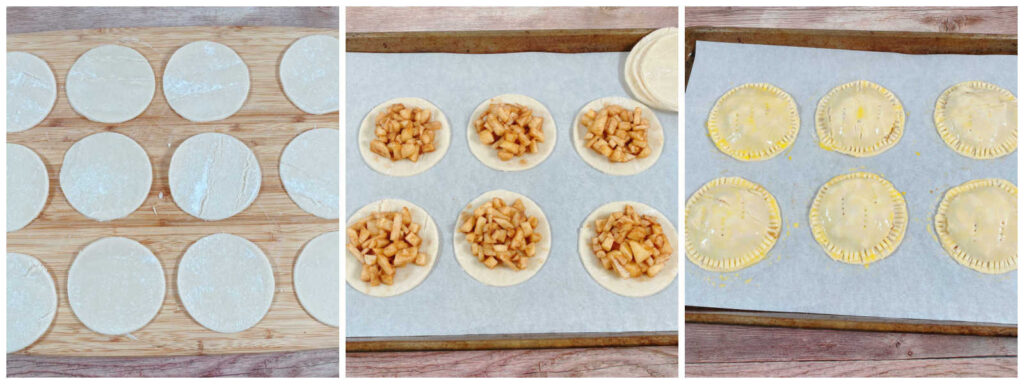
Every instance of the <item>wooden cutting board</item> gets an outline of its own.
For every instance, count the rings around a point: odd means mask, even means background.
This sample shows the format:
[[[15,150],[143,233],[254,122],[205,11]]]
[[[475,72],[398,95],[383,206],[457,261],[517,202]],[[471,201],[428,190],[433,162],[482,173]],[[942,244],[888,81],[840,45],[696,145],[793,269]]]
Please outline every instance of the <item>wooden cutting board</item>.
[[[48,201],[40,217],[21,230],[7,234],[8,252],[26,253],[41,260],[55,279],[59,306],[53,325],[39,341],[18,353],[40,355],[123,356],[246,353],[339,347],[339,329],[315,321],[300,305],[293,290],[292,271],[296,257],[306,242],[322,233],[338,230],[338,221],[318,218],[300,209],[289,198],[278,175],[279,157],[286,144],[301,132],[315,128],[339,128],[339,114],[309,115],[296,108],[284,95],[278,79],[278,62],[289,45],[300,37],[315,34],[338,36],[338,30],[272,27],[178,27],[83,30],[8,35],[8,51],[26,51],[47,60],[56,77],[59,90],[55,108],[41,124],[27,131],[7,134],[7,142],[26,145],[40,155],[46,165],[51,185]],[[105,236],[123,236],[141,242],[161,260],[168,286],[163,306],[152,322],[129,336],[106,336],[91,331],[78,321],[69,306],[66,294],[67,271],[76,254],[88,244]],[[270,310],[256,326],[240,333],[223,334],[208,330],[193,320],[185,310],[176,292],[176,268],[187,247],[203,236],[223,231],[252,240],[270,258],[277,288]],[[188,137],[205,132],[229,133],[249,146],[259,160],[263,181],[257,199],[246,210],[226,220],[206,223],[183,212],[173,203],[167,181],[169,162],[175,148]],[[96,222],[74,211],[61,192],[58,177],[64,154],[75,142],[93,133],[114,131],[131,137],[148,152],[153,168],[153,183],[149,196],[138,210],[124,218],[108,222]],[[160,86],[164,65],[177,48],[196,40],[212,40],[233,48],[250,68],[251,93],[240,111],[225,120],[197,124],[180,117],[168,106]],[[74,60],[89,49],[104,44],[119,44],[133,48],[148,59],[158,80],[155,95],[146,112],[131,121],[118,124],[104,124],[89,121],[69,108],[63,82]]]

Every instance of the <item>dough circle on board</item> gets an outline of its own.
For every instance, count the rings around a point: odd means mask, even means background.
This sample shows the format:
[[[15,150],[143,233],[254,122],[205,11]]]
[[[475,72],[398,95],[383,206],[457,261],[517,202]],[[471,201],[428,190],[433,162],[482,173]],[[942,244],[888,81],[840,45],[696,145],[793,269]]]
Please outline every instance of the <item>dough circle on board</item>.
[[[279,71],[280,81],[285,94],[294,105],[306,113],[315,114],[322,114],[339,111],[339,40],[333,36],[323,35],[313,35],[301,38],[294,42],[287,50],[281,60]]]
[[[557,137],[555,121],[548,109],[542,103],[528,96],[517,94],[503,94],[484,101],[472,112],[467,129],[467,139],[470,150],[477,159],[490,168],[502,171],[521,171],[535,167],[547,159],[554,149]],[[519,157],[515,157],[508,161],[501,160],[498,156],[498,151],[494,148],[481,142],[480,137],[475,128],[474,123],[489,107],[493,103],[518,104],[531,108],[533,116],[544,118],[542,129],[544,141],[537,143],[538,149],[537,153],[527,153]]]
[[[204,327],[217,332],[232,333],[243,331],[256,325],[269,310],[275,290],[275,281],[270,262],[260,248],[248,240],[238,236],[224,233],[218,233],[201,238],[187,249],[178,266],[177,287],[181,300],[190,316]]]
[[[357,142],[360,153],[368,166],[374,170],[387,176],[397,176],[401,177],[419,174],[431,168],[443,158],[448,149],[451,139],[451,129],[447,118],[439,108],[425,99],[412,97],[406,97],[389,100],[373,108],[362,120],[358,134]],[[431,112],[431,119],[440,122],[442,127],[436,134],[435,141],[435,151],[423,154],[416,163],[406,159],[395,161],[382,157],[371,151],[370,142],[375,139],[375,119],[380,112],[384,111],[390,106],[399,102],[407,107],[417,107]]]
[[[959,83],[945,90],[937,101],[933,118],[937,131],[947,145],[960,154],[974,159],[990,159],[1000,157],[1013,152],[1017,147],[1017,99],[1011,92],[994,84],[980,81],[969,81]]]
[[[860,80],[840,85],[834,88],[820,100],[815,113],[816,129],[820,146],[827,150],[832,150],[855,157],[866,157],[878,154],[894,146],[901,138],[903,134],[906,115],[902,105],[898,98],[887,89],[875,83],[864,80]]]
[[[678,29],[673,27],[659,29],[644,36],[631,50],[626,60],[624,68],[624,81],[635,99],[654,108],[674,111],[678,110],[677,94],[668,99],[662,100],[657,99],[646,85],[645,81],[655,81],[651,79],[642,79],[641,67],[643,62],[648,62],[648,68],[657,70],[658,81],[668,81],[668,84],[659,84],[659,86],[667,87],[673,83],[676,90],[678,89],[678,65],[677,60],[678,48],[667,46],[663,43],[657,44],[660,50],[674,50],[673,53],[662,51],[655,54],[656,60],[644,59],[648,55],[654,43],[667,39],[673,39],[667,35],[675,35],[676,43],[678,43]],[[677,74],[675,79],[666,79],[670,70]],[[671,62],[659,61],[669,57],[673,57]]]
[[[662,152],[665,143],[664,134],[662,127],[653,111],[645,105],[637,101],[621,97],[603,97],[590,102],[581,109],[573,120],[572,131],[573,142],[577,152],[587,164],[603,173],[617,176],[637,174],[647,169],[656,163]],[[645,158],[639,158],[626,162],[613,163],[606,157],[586,146],[584,138],[589,129],[581,123],[581,118],[589,110],[598,111],[608,105],[617,105],[630,110],[640,106],[643,118],[648,120],[650,125],[647,140],[652,150],[651,154]]]
[[[718,99],[708,116],[707,127],[710,138],[720,151],[740,161],[753,161],[766,160],[778,155],[794,143],[799,131],[800,119],[796,103],[788,93],[768,83],[749,83],[731,89]]]
[[[33,221],[40,213],[45,206],[49,191],[49,178],[45,165],[37,154],[27,147],[17,144],[7,143],[6,165],[7,179],[7,197],[6,214],[7,232],[14,232],[24,227]]]
[[[1005,273],[1017,269],[1017,187],[1006,180],[993,178],[972,180],[948,190],[939,205],[934,221],[935,229],[942,246],[952,258],[962,265],[982,273],[993,274]]]
[[[102,132],[85,137],[77,142],[66,152],[60,172],[60,188],[70,204],[81,214],[98,221],[109,221],[127,216],[140,207],[148,195],[152,181],[152,168],[149,157],[140,145],[126,135],[110,132]]]
[[[337,129],[320,128],[306,131],[295,138],[285,147],[280,160],[279,173],[284,187],[292,201],[305,211],[319,217],[327,219],[339,219],[340,202],[339,197],[339,133]]]
[[[236,113],[243,105],[247,98],[250,88],[249,68],[234,50],[222,44],[209,41],[196,41],[179,48],[171,57],[165,67],[163,78],[163,91],[168,103],[175,112],[184,118],[196,122],[206,122],[224,119]]]
[[[53,279],[43,264],[34,257],[18,253],[8,252],[6,270],[6,337],[7,353],[12,353],[28,347],[41,337],[49,328],[57,311],[57,295]]]
[[[363,206],[349,217],[346,227],[350,227],[357,221],[375,212],[381,212],[400,211],[402,207],[408,207],[412,216],[412,221],[421,227],[419,235],[422,240],[419,250],[427,255],[427,265],[419,266],[412,263],[396,269],[394,280],[392,285],[381,284],[375,287],[360,279],[362,267],[362,262],[349,252],[346,261],[346,281],[353,288],[367,295],[377,297],[387,297],[399,295],[416,287],[429,275],[437,260],[440,242],[440,237],[436,224],[429,214],[422,208],[408,201],[397,199],[382,199]]]
[[[636,68],[640,85],[657,103],[672,111],[678,111],[678,28],[671,28],[669,33],[653,41],[637,59]]]
[[[782,226],[781,212],[775,197],[760,185],[739,177],[722,177],[708,182],[690,196],[685,206],[685,245],[687,257],[691,262],[705,270],[720,272],[730,272],[744,269],[763,260],[779,238]]]
[[[69,304],[75,315],[85,326],[97,333],[108,335],[124,335],[139,329],[149,323],[159,311],[163,303],[165,292],[164,272],[160,262],[149,249],[136,241],[122,237],[107,237],[92,242],[79,252],[68,271],[67,291]]]
[[[185,212],[195,217],[209,221],[226,219],[246,209],[256,198],[259,192],[261,183],[261,172],[259,164],[253,152],[243,143],[230,135],[219,133],[203,133],[188,138],[175,150],[171,160],[168,175],[171,194],[174,201]]]
[[[877,174],[866,172],[855,172],[834,177],[821,187],[811,205],[809,219],[812,235],[832,259],[851,264],[867,264],[878,261],[888,256],[897,248],[904,238],[908,222],[908,213],[906,203],[901,193],[887,180]]]
[[[156,82],[154,73],[147,59],[134,49],[118,45],[102,45],[86,52],[77,59],[68,72],[65,86],[69,104],[76,112],[92,121],[111,124],[124,122],[134,118],[146,110],[154,96]]]
[[[578,251],[582,264],[593,279],[606,289],[620,295],[630,297],[643,297],[655,294],[663,290],[674,281],[678,271],[678,233],[673,224],[659,211],[642,203],[630,201],[618,201],[605,204],[594,210],[583,222],[579,231],[578,244]],[[632,205],[638,214],[656,217],[674,251],[670,258],[666,263],[664,269],[652,278],[645,275],[634,278],[621,278],[617,273],[605,269],[590,247],[590,240],[597,235],[593,223],[598,219],[604,218],[615,212],[622,212],[626,205]]]
[[[57,93],[56,81],[52,71],[44,60],[34,55],[24,52],[7,52],[7,88],[6,92],[7,132],[18,132],[27,130],[39,124],[50,112],[55,104]]]
[[[296,261],[294,268],[294,287],[300,303],[310,315],[319,321],[330,326],[339,327],[339,279],[340,237],[338,231],[323,233],[309,241],[303,248]]]

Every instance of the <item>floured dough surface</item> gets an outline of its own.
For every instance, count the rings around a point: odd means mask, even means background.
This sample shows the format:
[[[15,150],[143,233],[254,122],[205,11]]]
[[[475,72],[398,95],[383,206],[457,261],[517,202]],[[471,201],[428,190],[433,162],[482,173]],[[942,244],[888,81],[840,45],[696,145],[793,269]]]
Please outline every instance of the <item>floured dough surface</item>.
[[[643,55],[638,58],[639,80],[642,86],[657,103],[666,107],[661,109],[678,111],[678,50],[679,44],[678,40],[679,34],[677,28],[671,28],[670,32],[652,42]]]
[[[131,120],[143,112],[149,105],[154,95],[156,82],[154,73],[147,59],[134,49],[117,45],[102,45],[88,51],[77,59],[68,72],[65,86],[69,103],[75,111],[92,121],[111,124]]]
[[[964,266],[983,273],[994,274],[1005,273],[1017,269],[1017,187],[1004,179],[975,179],[948,190],[940,204],[935,217],[935,230],[943,247],[952,258]]]
[[[44,60],[34,55],[24,52],[7,52],[7,88],[6,92],[7,132],[18,132],[27,130],[39,124],[51,111],[56,100],[57,86],[52,70]]]
[[[41,337],[47,330],[52,322],[57,311],[57,297],[54,282],[44,265],[35,258],[27,255],[9,252],[7,256],[6,275],[6,337],[7,353],[19,351],[29,346]]]
[[[203,326],[216,332],[227,333],[239,332],[255,326],[269,310],[274,293],[275,282],[270,262],[265,255],[255,244],[241,237],[224,233],[218,233],[201,238],[187,249],[178,266],[177,287],[180,298],[190,316]]]
[[[662,58],[673,57],[670,62],[661,61],[653,62],[646,58],[651,50],[652,44],[665,39],[670,35],[675,34],[676,41],[678,41],[678,28],[670,27],[659,29],[643,37],[631,50],[627,57],[623,71],[625,84],[635,99],[653,108],[667,110],[678,111],[677,95],[665,100],[658,100],[644,82],[653,80],[642,79],[642,62],[648,62],[648,68],[657,68],[659,72],[674,71],[678,74],[678,67],[677,58],[678,48],[662,45],[658,46],[662,48],[675,49],[675,54],[663,51],[653,54]],[[676,89],[678,88],[678,79],[663,79],[668,73],[659,73],[658,77],[670,82],[674,82]],[[669,84],[658,84],[666,87]]]
[[[691,195],[686,204],[685,246],[688,260],[707,271],[730,272],[746,268],[763,260],[779,238],[782,225],[781,212],[774,196],[760,185],[739,177],[724,177],[710,181]]]
[[[320,128],[306,131],[295,138],[286,146],[281,156],[279,174],[289,197],[304,211],[325,219],[339,219],[340,202],[339,197],[339,133],[337,129]]]
[[[170,162],[169,175],[170,190],[175,203],[185,212],[195,217],[209,221],[221,220],[233,216],[248,207],[257,197],[261,183],[261,172],[258,161],[253,153],[244,143],[229,135],[218,133],[204,133],[191,137],[183,142],[175,151]]]
[[[339,245],[341,240],[338,231],[323,233],[309,241],[303,248],[296,261],[294,269],[294,284],[297,296],[301,304],[309,314],[319,321],[330,326],[339,327],[339,296],[340,252]]]
[[[906,115],[901,103],[891,91],[875,83],[863,80],[843,84],[834,88],[820,100],[816,112],[816,128],[820,147],[857,157],[864,157],[876,155],[894,146],[902,137]]]
[[[60,173],[60,181],[61,189],[70,204],[79,212],[88,217],[98,221],[109,221],[127,216],[141,206],[148,195],[152,181],[152,166],[144,149],[132,139],[124,135],[111,132],[102,132],[85,137],[74,144],[65,154]]]
[[[78,253],[68,272],[68,301],[76,317],[91,330],[106,335],[123,335],[142,328],[154,318],[162,306],[165,293],[164,271],[159,261],[149,249],[136,241],[122,237],[107,237],[92,242]]]
[[[967,81],[955,85],[944,91],[937,101],[934,114],[934,120],[937,131],[948,146],[964,156],[977,159],[988,159],[1000,157],[1013,152],[1017,147],[1017,99],[1011,92],[996,85],[980,81]]]
[[[547,219],[541,207],[524,195],[506,190],[493,190],[484,193],[469,202],[456,219],[456,223],[453,229],[453,247],[456,259],[465,272],[475,279],[487,285],[494,286],[511,286],[525,282],[535,275],[545,264],[551,249],[551,229]],[[466,239],[466,234],[458,230],[465,216],[472,216],[473,209],[494,198],[500,198],[510,205],[517,199],[521,199],[524,205],[526,216],[537,217],[538,224],[534,231],[541,234],[542,238],[536,245],[536,255],[528,259],[527,267],[522,270],[515,270],[502,266],[490,269],[473,255],[470,243]]]
[[[8,143],[6,156],[7,188],[6,192],[7,196],[6,214],[7,232],[14,232],[26,226],[36,218],[45,206],[49,191],[49,178],[45,165],[37,154],[27,147],[17,144]]]
[[[412,222],[419,224],[421,228],[419,234],[422,240],[419,251],[427,255],[427,265],[419,266],[412,263],[396,269],[393,285],[382,284],[375,287],[360,279],[362,264],[350,252],[346,251],[346,281],[353,288],[367,295],[377,297],[387,297],[399,295],[416,287],[429,275],[437,260],[440,241],[440,236],[436,224],[427,211],[420,207],[408,201],[397,199],[383,199],[371,203],[364,206],[350,216],[345,227],[349,227],[357,221],[375,212],[401,211],[401,207],[408,207],[412,216]]]
[[[835,177],[822,186],[812,203],[809,220],[814,238],[833,259],[852,264],[868,264],[885,258],[897,248],[905,235],[908,219],[907,206],[902,194],[887,180],[876,174],[867,172],[856,172]]]
[[[634,278],[621,278],[617,273],[605,269],[589,245],[592,238],[597,235],[594,226],[594,222],[615,212],[622,212],[627,204],[633,206],[637,213],[641,215],[650,215],[656,217],[673,249],[678,252],[678,233],[672,222],[659,211],[642,203],[630,201],[619,201],[609,203],[595,209],[583,222],[579,231],[578,242],[578,251],[582,264],[593,279],[603,287],[617,294],[629,297],[643,297],[655,294],[663,290],[674,281],[678,273],[678,254],[674,253],[666,263],[664,269],[652,278],[645,275]]]
[[[793,144],[799,131],[800,121],[796,103],[788,93],[768,83],[750,83],[733,88],[719,98],[709,115],[707,125],[709,135],[718,149],[737,160],[746,161],[765,160],[774,157]]]
[[[374,170],[387,176],[397,176],[401,177],[414,175],[424,172],[438,163],[444,156],[447,151],[451,141],[451,128],[447,118],[439,108],[425,99],[412,97],[404,97],[386,101],[373,108],[362,120],[358,134],[357,141],[361,155],[368,166]],[[417,107],[431,112],[432,119],[441,122],[441,129],[435,133],[435,151],[421,155],[417,163],[406,159],[395,161],[372,152],[370,148],[370,143],[375,137],[375,117],[391,105],[400,103],[408,107]]]
[[[282,87],[289,100],[297,107],[307,113],[314,114],[321,114],[339,111],[339,56],[340,44],[338,39],[332,36],[324,35],[313,35],[301,38],[292,44],[287,50],[281,60],[279,74]]]
[[[664,145],[664,133],[661,125],[653,111],[645,105],[637,101],[621,97],[605,97],[591,101],[582,108],[573,120],[572,131],[573,144],[577,152],[588,165],[604,173],[617,176],[639,174],[656,163],[662,152]],[[589,129],[581,122],[582,116],[589,110],[599,111],[607,105],[617,105],[630,110],[640,107],[642,112],[642,116],[650,122],[647,139],[653,153],[644,158],[637,158],[628,162],[614,163],[599,153],[587,147],[584,138]]]
[[[209,41],[196,41],[179,48],[170,58],[165,68],[163,78],[163,89],[165,97],[173,110],[182,117],[191,121],[200,122],[214,121],[224,119],[234,114],[242,107],[249,93],[250,81],[248,67],[235,51],[222,44]]]
[[[552,152],[555,146],[557,135],[555,121],[548,109],[542,103],[528,96],[516,94],[503,94],[484,101],[475,109],[470,117],[467,129],[467,139],[470,150],[477,159],[490,168],[502,171],[520,171],[532,168],[543,162]],[[534,153],[527,153],[519,157],[515,157],[508,161],[501,160],[498,156],[498,151],[489,145],[483,144],[480,140],[480,136],[477,132],[474,123],[489,107],[493,103],[518,104],[523,105],[531,109],[534,116],[542,117],[544,119],[542,129],[544,140],[538,144],[538,151]]]

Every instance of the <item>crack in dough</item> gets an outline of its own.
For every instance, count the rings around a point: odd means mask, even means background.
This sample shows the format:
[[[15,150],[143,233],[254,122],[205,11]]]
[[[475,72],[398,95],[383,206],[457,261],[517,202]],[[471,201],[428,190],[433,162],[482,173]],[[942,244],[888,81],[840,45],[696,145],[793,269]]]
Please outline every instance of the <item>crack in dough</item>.
[[[7,132],[18,132],[27,130],[37,125],[47,117],[55,104],[57,93],[57,84],[52,71],[46,61],[34,55],[24,52],[7,52],[7,88],[6,92]]]
[[[241,141],[229,135],[218,133],[204,133],[187,138],[172,154],[168,176],[172,198],[181,209],[192,216],[209,221],[223,220],[241,212],[251,205],[258,195],[261,184],[261,172],[258,161],[252,151]]]

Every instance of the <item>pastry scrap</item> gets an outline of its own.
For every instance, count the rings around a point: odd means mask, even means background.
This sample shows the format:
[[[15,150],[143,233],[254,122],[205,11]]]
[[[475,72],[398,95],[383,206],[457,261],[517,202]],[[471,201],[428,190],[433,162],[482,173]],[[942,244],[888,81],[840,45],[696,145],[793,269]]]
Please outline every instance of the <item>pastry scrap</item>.
[[[441,121],[432,120],[431,110],[417,107],[408,107],[400,103],[396,103],[389,106],[375,117],[374,139],[370,142],[370,148],[372,152],[380,156],[396,161],[407,159],[413,162],[417,162],[423,154],[432,152],[436,150],[435,143],[436,132],[442,128]]]
[[[908,218],[906,203],[902,195],[889,181],[878,175],[867,172],[858,172],[838,176],[827,182],[818,192],[811,206],[809,220],[814,238],[834,260],[852,264],[867,264],[883,259],[892,253],[900,244],[905,234]]]
[[[978,179],[969,181],[949,190],[940,203],[935,218],[935,229],[940,242],[949,255],[962,265],[979,272],[990,274],[998,274],[1017,270],[1017,187],[1004,179]]]
[[[724,177],[710,181],[694,193],[686,203],[685,245],[688,259],[705,270],[720,272],[731,272],[751,266],[764,259],[779,238],[782,225],[781,212],[775,198],[760,185],[739,177]]]
[[[504,103],[491,103],[483,114],[476,119],[473,123],[481,143],[493,147],[498,153],[498,158],[505,162],[526,154],[538,153],[538,144],[544,142],[543,117],[533,115],[533,110],[526,106],[520,104]]]
[[[1013,152],[1017,146],[1017,99],[1011,92],[996,85],[981,81],[969,81],[959,83],[945,90],[936,102],[934,120],[937,131],[947,145],[960,154],[974,159],[990,159],[1000,157]]]
[[[496,197],[474,209],[471,215],[466,216],[459,230],[470,244],[472,253],[476,258],[490,269],[496,268],[499,264],[516,271],[526,270],[529,259],[537,254],[537,245],[543,238],[541,233],[534,231],[539,225],[538,217],[526,215],[525,206],[522,200],[517,198],[511,205],[501,198]]]
[[[864,157],[876,155],[894,146],[902,137],[906,115],[901,103],[893,93],[878,84],[864,80],[844,84],[834,88],[820,100],[815,115],[817,135],[822,148],[857,157]]]
[[[409,208],[403,206],[400,211],[374,212],[350,225],[347,230],[348,241],[346,247],[351,254],[361,260],[362,268],[360,279],[375,287],[381,284],[392,285],[398,269],[410,263],[420,266],[427,265],[427,254],[419,251],[422,240],[419,234],[421,228],[420,224],[413,222]]]
[[[739,86],[728,91],[716,102],[709,115],[707,124],[708,132],[716,147],[724,153],[740,161],[749,161],[766,160],[777,155],[794,142],[799,131],[800,121],[796,103],[788,93],[768,83],[752,83]]]
[[[656,216],[638,214],[631,205],[626,205],[623,210],[595,220],[593,225],[596,233],[590,240],[591,249],[606,270],[615,272],[623,279],[640,277],[644,275],[652,278],[662,271],[673,253],[673,249]]]
[[[651,155],[652,149],[648,142],[648,131],[650,124],[648,120],[644,118],[640,106],[630,110],[616,104],[609,104],[597,111],[591,109],[584,113],[580,120],[582,125],[588,129],[584,138],[586,147],[602,155],[612,162],[627,162],[637,159],[645,158]]]

